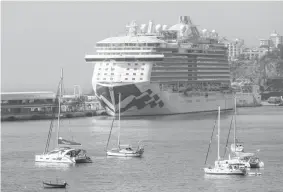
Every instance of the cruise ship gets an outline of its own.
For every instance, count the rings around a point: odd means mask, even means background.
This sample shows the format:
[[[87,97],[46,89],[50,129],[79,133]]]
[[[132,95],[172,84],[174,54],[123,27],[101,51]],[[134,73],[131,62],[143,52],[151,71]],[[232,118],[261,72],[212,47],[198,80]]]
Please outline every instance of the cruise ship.
[[[195,112],[214,111],[220,106],[222,110],[226,110],[233,109],[234,97],[231,87],[230,70],[227,54],[227,49],[224,44],[220,43],[218,35],[215,30],[209,31],[205,29],[200,32],[192,22],[189,16],[180,16],[178,23],[172,26],[158,24],[156,25],[151,21],[147,24],[141,24],[140,26],[134,21],[127,25],[126,35],[122,36],[109,37],[96,43],[96,54],[85,55],[85,61],[94,65],[92,83],[95,94],[109,115],[114,116],[118,115],[118,95],[121,94],[121,116],[158,115],[164,115],[188,113]]]

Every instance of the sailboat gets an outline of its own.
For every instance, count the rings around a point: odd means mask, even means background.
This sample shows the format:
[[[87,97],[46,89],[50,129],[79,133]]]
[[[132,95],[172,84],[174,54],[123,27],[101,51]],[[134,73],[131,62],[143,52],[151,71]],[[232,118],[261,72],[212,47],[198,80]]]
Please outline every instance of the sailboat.
[[[214,168],[210,166],[205,168],[204,169],[205,174],[218,175],[246,175],[247,170],[245,166],[245,165],[238,161],[230,160],[225,160],[220,158],[219,148],[220,146],[220,105],[218,108],[218,148],[217,159],[215,162]]]
[[[235,103],[234,106],[235,109],[234,114],[234,141],[231,145],[231,151],[235,153],[236,152],[244,152],[244,147],[243,142],[238,142],[237,138],[236,137],[236,98],[235,96],[234,103]]]
[[[236,138],[236,96],[235,99],[235,106],[234,123],[234,143],[231,144],[231,152],[233,152],[235,156],[233,159],[237,159],[243,163],[248,167],[251,168],[260,168],[264,167],[264,163],[254,154],[256,153],[250,153],[244,152],[244,147],[243,143],[238,142]]]
[[[143,146],[139,145],[141,144],[139,142],[138,145],[137,149],[133,149],[130,144],[125,145],[121,145],[120,142],[120,132],[121,128],[120,123],[121,118],[120,120],[121,96],[121,95],[119,92],[119,123],[118,128],[119,126],[118,136],[118,140],[117,147],[110,150],[107,149],[108,147],[109,142],[112,130],[114,120],[113,120],[109,136],[106,148],[106,152],[107,156],[111,156],[126,157],[141,157],[144,152],[144,150]]]
[[[63,77],[63,69],[61,69],[61,78],[59,84],[59,88],[57,92],[57,94],[59,90],[58,105],[58,113],[57,118],[58,122],[56,130],[56,136],[54,139],[55,146],[53,150],[49,151],[49,146],[51,138],[53,126],[53,120],[55,116],[54,112],[53,115],[50,126],[47,140],[45,148],[43,154],[37,155],[35,155],[35,161],[38,162],[62,163],[88,163],[93,161],[86,154],[86,150],[85,150],[78,148],[72,148],[75,146],[81,146],[81,144],[77,142],[64,139],[61,137],[59,137],[60,124],[61,112],[61,101]]]

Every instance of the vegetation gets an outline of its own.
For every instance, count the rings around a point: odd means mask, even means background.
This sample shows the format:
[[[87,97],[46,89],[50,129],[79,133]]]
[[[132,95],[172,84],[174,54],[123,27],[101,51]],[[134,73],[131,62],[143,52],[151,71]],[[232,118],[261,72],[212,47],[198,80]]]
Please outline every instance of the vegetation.
[[[240,78],[248,79],[257,84],[262,85],[265,83],[267,78],[278,77],[283,77],[283,64],[282,47],[280,50],[276,50],[272,52],[268,52],[267,54],[260,58],[251,60],[241,60],[235,61],[231,63],[231,75],[233,79],[234,80]]]

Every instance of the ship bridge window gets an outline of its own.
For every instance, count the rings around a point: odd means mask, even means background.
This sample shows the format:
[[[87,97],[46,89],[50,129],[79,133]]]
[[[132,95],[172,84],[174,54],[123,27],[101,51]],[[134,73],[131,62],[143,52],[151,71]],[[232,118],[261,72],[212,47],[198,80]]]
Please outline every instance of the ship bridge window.
[[[129,75],[129,73],[126,73],[126,75]]]
[[[111,75],[114,75],[114,73],[111,73]]]
[[[144,70],[144,68],[141,68],[141,70]]]
[[[135,65],[138,65],[138,63],[135,63]]]
[[[140,78],[140,80],[143,80],[143,78]]]
[[[133,73],[133,75],[136,75],[136,73]]]
[[[128,78],[125,78],[125,80],[128,80]]]
[[[129,68],[126,69],[129,70]]]
[[[131,63],[128,63],[128,65],[131,65]]]
[[[141,64],[144,65],[145,65],[145,63]]]
[[[135,80],[135,78],[132,78],[132,80]]]
[[[140,74],[143,75],[143,73]]]
[[[137,70],[137,68],[134,68],[134,70]]]
[[[107,73],[104,73],[104,75],[107,75]]]
[[[106,78],[103,78],[103,80],[106,80]]]

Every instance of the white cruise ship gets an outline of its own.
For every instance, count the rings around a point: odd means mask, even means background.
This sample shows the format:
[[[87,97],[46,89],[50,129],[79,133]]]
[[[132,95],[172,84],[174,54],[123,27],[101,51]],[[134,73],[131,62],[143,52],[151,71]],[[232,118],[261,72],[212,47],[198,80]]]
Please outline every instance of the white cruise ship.
[[[109,115],[115,116],[118,112],[118,96],[121,92],[121,115],[125,116],[144,115],[164,115],[208,111],[215,111],[219,105],[222,110],[233,109],[233,96],[230,79],[230,68],[228,63],[227,48],[222,44],[218,42],[218,35],[214,30],[210,32],[206,30],[199,32],[197,28],[192,23],[188,16],[180,16],[179,23],[171,27],[159,24],[155,25],[150,20],[148,25],[144,24],[138,26],[134,20],[127,28],[127,34],[124,36],[110,37],[96,43],[96,54],[84,56],[86,61],[94,64],[92,83],[95,94]]]

